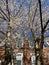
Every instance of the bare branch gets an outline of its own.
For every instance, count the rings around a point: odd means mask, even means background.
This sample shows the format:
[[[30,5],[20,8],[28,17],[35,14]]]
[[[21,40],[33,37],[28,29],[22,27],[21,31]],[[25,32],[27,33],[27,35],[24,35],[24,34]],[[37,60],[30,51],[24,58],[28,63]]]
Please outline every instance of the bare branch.
[[[1,19],[7,20],[7,19],[2,13],[1,11],[0,13],[2,16],[3,17],[0,16]]]
[[[1,19],[6,20],[5,17],[2,17],[0,16]]]
[[[0,33],[4,34],[5,35],[7,34],[1,30],[0,29]]]
[[[1,8],[0,6],[0,11],[4,14],[7,19],[8,19],[8,17],[6,13],[5,13]]]
[[[16,17],[20,11],[23,4],[25,0],[20,4],[20,6],[18,12],[16,13],[14,17]]]
[[[45,25],[43,29],[45,30],[49,22],[49,20],[48,20]]]
[[[8,13],[8,19],[10,22],[10,13],[8,5],[8,0],[6,0],[6,9]]]
[[[32,22],[32,26],[36,15],[38,4],[37,2],[36,6],[33,17]]]
[[[41,27],[41,34],[43,31],[43,27],[42,16],[41,6],[41,2],[42,1],[38,0],[39,4],[39,7],[40,15]]]

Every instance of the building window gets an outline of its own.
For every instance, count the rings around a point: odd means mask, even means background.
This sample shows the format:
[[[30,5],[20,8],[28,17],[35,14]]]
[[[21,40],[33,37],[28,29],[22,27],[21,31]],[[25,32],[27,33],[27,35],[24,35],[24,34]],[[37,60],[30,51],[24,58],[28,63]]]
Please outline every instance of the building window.
[[[17,60],[17,65],[21,65],[21,60]]]
[[[1,65],[1,61],[0,59],[0,63]]]
[[[36,61],[35,53],[31,53],[31,57],[32,65],[35,65]]]
[[[17,65],[22,65],[23,61],[22,59],[23,57],[23,53],[17,53],[16,55]]]
[[[32,48],[34,47],[34,42],[32,41],[29,42],[29,47],[33,47]]]
[[[16,43],[17,48],[18,47],[22,47],[22,41],[18,39]]]

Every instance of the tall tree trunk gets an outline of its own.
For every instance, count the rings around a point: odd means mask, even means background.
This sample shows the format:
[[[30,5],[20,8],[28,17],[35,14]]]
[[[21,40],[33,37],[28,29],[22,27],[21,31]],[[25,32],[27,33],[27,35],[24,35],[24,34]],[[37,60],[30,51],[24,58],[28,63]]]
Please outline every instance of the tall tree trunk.
[[[41,65],[43,65],[43,50],[44,38],[44,31],[42,31],[41,36],[41,43],[40,47],[41,45],[40,55],[41,53],[40,57],[41,61]]]
[[[16,54],[14,54],[13,61],[13,65],[17,65]]]
[[[41,28],[41,38],[40,49],[40,59],[41,65],[43,65],[43,55],[42,57],[43,50],[44,38],[44,30],[43,26],[42,15],[41,6],[41,2],[42,1],[38,0],[39,4],[39,6],[40,16]]]

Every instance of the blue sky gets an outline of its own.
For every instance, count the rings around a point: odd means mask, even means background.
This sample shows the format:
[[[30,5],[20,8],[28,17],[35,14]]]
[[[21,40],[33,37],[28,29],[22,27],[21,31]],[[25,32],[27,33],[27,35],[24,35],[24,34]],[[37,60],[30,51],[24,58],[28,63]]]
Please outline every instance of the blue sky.
[[[47,4],[48,6],[49,4],[49,0],[46,0]]]
[[[30,38],[32,37],[32,33],[29,31],[27,32],[27,34],[26,34]],[[46,1],[46,7],[48,5],[49,6],[49,0],[45,0]],[[25,2],[25,6],[29,5],[27,4],[27,1],[29,1],[29,0],[26,0],[26,2]],[[17,0],[19,4],[21,2],[21,0]],[[47,35],[49,35],[49,32],[44,33]],[[4,25],[4,27],[3,27],[5,29],[7,26]],[[23,31],[20,31],[20,33]],[[14,0],[11,1],[14,1]],[[15,1],[16,1],[16,0]],[[29,2],[28,2],[29,3]]]

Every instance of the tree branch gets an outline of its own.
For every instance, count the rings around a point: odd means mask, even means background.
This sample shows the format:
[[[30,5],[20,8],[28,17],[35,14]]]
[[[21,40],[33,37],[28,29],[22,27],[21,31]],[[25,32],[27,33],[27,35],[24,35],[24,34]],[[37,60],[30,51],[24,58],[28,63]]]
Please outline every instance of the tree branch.
[[[10,22],[10,13],[8,5],[8,0],[6,0],[6,9],[8,13],[8,19]]]
[[[45,25],[43,29],[45,30],[49,22],[49,20],[48,20]]]
[[[0,15],[0,18],[6,20],[5,17],[1,17]]]
[[[1,9],[1,8],[0,6],[0,10],[6,17],[8,20],[8,17],[5,12]]]
[[[37,2],[36,7],[33,17],[32,21],[32,25],[33,25],[33,21],[34,21],[37,10],[38,4]]]
[[[2,16],[3,17],[0,16],[1,19],[2,17],[2,19],[7,20],[6,18],[2,13],[1,11],[0,13]]]
[[[39,7],[40,15],[41,27],[41,31],[42,29],[41,34],[43,31],[43,27],[42,16],[41,6],[41,2],[42,1],[38,0],[39,4]]]
[[[0,29],[0,33],[3,33],[1,34],[6,35],[6,33],[1,30]]]
[[[14,17],[16,17],[20,11],[22,6],[24,2],[24,0],[20,5],[18,12],[16,13]]]

